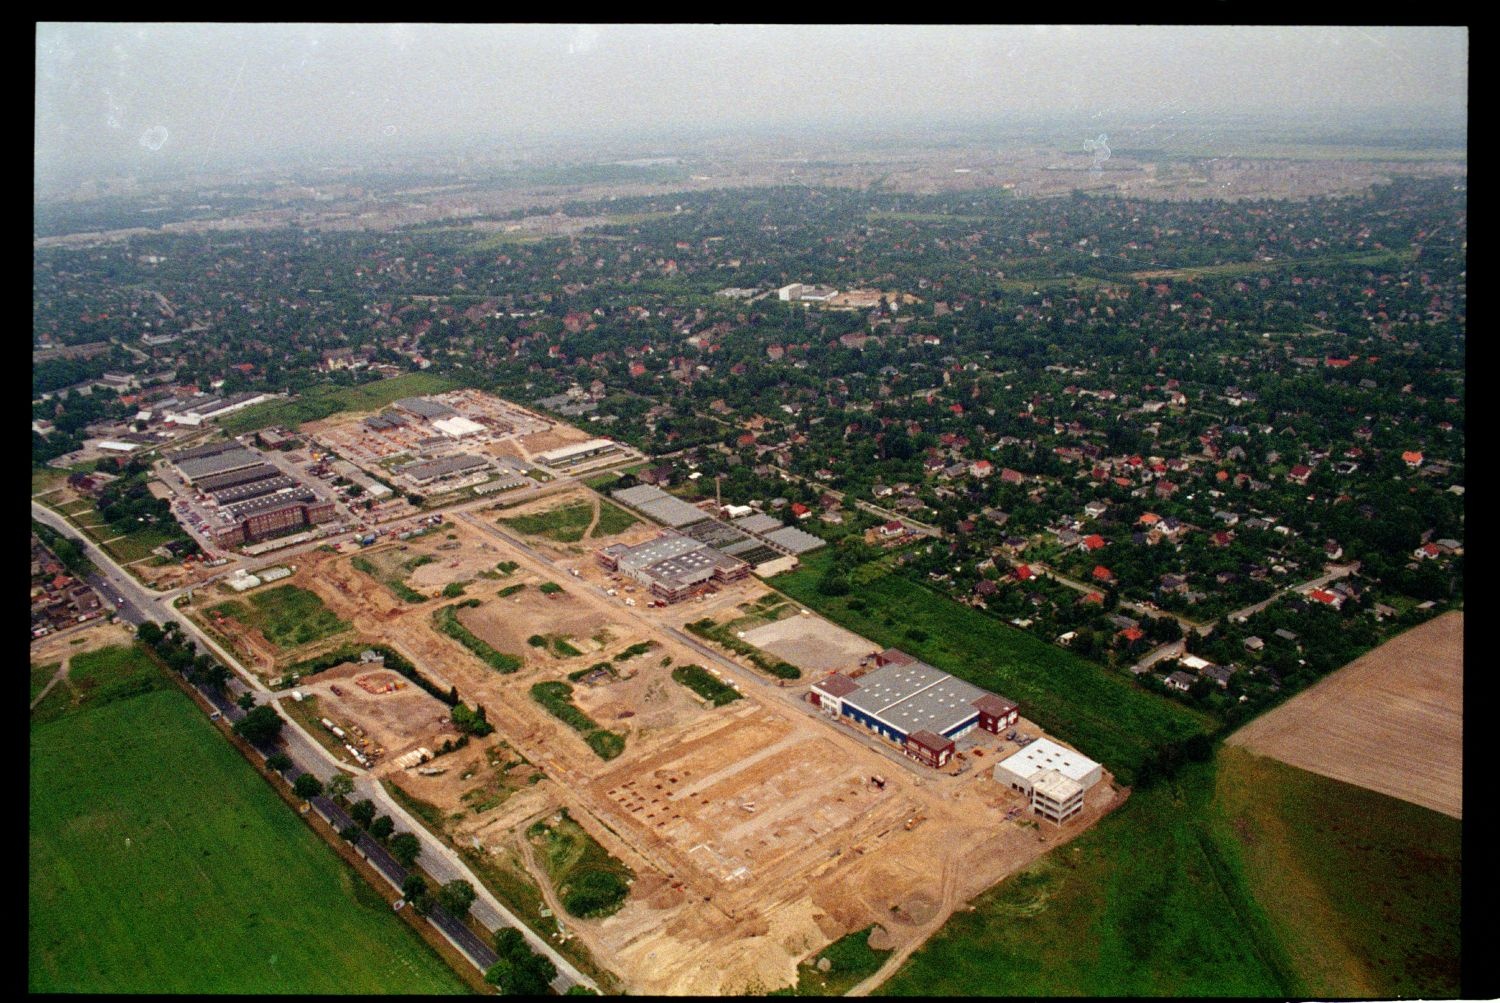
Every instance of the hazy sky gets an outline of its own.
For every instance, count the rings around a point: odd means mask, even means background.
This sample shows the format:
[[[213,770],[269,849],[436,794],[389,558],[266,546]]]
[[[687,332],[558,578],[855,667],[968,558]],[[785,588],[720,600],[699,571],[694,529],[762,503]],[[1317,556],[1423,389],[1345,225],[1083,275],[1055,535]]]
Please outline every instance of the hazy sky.
[[[1093,115],[1107,128],[1118,119],[1282,110],[1297,113],[1420,108],[1460,117],[1466,108],[1468,39],[1465,28],[965,26],[459,25],[334,24],[247,25],[38,23],[35,153],[38,175],[111,170],[161,160],[187,164],[322,144],[409,150],[415,142],[601,129],[890,121],[1058,113]]]

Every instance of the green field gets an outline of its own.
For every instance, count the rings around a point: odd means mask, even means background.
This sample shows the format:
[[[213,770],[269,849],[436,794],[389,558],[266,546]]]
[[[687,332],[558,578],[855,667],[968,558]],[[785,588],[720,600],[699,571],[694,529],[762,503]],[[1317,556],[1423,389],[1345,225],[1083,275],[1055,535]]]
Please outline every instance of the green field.
[[[260,631],[272,645],[283,650],[299,646],[348,630],[351,625],[328,610],[314,592],[291,585],[286,585],[250,595],[249,607],[237,600],[221,603],[211,609]]]
[[[592,537],[596,538],[615,535],[637,524],[639,520],[623,509],[607,501],[601,500],[599,521],[594,530]]]
[[[625,744],[625,736],[602,727],[572,702],[573,687],[567,683],[553,680],[536,683],[529,689],[532,698],[560,720],[582,735],[585,741],[595,753],[605,760],[613,759],[623,751]]]
[[[1210,823],[1214,782],[1213,763],[1190,764],[1175,780],[1138,793],[1091,830],[978,898],[973,911],[959,911],[880,988],[881,995],[1062,995],[1221,995],[1299,996],[1301,985],[1242,879],[1234,846],[1221,843]]]
[[[434,394],[453,389],[460,384],[448,378],[435,374],[422,372],[408,374],[353,387],[322,386],[309,389],[294,400],[271,401],[249,407],[221,419],[218,424],[230,435],[237,435],[274,425],[294,428],[304,422],[320,419],[340,412],[375,410],[401,398]]]
[[[1173,780],[1136,794],[1093,829],[981,896],[972,911],[958,913],[879,990],[889,995],[1254,995],[1303,998],[1459,996],[1461,822],[1431,811],[1225,746],[1213,762],[1190,764]]]
[[[44,664],[30,664],[30,693],[29,702],[34,701],[61,666],[61,661]]]
[[[466,988],[431,949],[273,793],[187,698],[137,649],[114,648],[78,656],[72,661],[83,701],[32,725],[30,741],[30,845],[28,989],[33,992],[130,993],[455,993]]]
[[[571,543],[580,541],[593,519],[593,505],[585,500],[558,507],[535,514],[498,520],[502,523],[524,534],[544,537],[558,542]]]
[[[155,528],[144,528],[135,531],[119,539],[108,542],[104,547],[115,560],[123,564],[140,560],[150,556],[153,550],[172,540],[180,538],[183,534],[179,531],[166,531]]]
[[[1157,746],[1211,730],[1213,723],[1207,716],[1138,687],[1126,676],[1113,674],[1077,656],[895,574],[882,574],[856,585],[850,595],[827,597],[816,588],[835,555],[827,549],[803,556],[800,569],[775,577],[774,586],[834,622],[882,645],[896,647],[962,679],[1019,702],[1022,715],[1106,765],[1124,784],[1133,784],[1136,770],[1151,756]]]
[[[1431,999],[1459,996],[1460,904],[1462,822],[1419,806],[1292,767],[1231,745],[1220,749],[1216,799],[1223,838],[1239,844],[1250,889],[1271,920],[1310,996],[1424,997]]]
[[[542,864],[569,914],[585,918],[597,918],[610,915],[619,910],[629,892],[629,883],[635,876],[628,867],[609,853],[568,815],[565,808],[555,821],[537,822],[528,829],[527,836],[541,851]]]

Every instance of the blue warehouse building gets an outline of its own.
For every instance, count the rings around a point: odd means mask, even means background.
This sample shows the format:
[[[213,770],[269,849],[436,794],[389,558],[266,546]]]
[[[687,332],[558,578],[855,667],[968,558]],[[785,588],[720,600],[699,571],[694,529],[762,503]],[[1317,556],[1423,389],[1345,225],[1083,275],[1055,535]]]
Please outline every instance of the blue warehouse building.
[[[812,685],[809,699],[829,716],[846,718],[901,746],[926,748],[960,738],[979,726],[992,733],[1015,723],[1019,716],[1017,705],[946,673],[893,648],[876,657],[880,667],[856,681],[836,673]]]

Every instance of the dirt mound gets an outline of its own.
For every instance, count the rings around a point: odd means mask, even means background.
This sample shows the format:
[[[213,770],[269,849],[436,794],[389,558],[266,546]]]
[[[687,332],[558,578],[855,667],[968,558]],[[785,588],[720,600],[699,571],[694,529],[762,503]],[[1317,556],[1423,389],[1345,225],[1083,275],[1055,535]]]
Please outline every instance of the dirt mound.
[[[875,925],[868,937],[867,944],[873,950],[892,950],[896,945],[896,941],[882,925]]]

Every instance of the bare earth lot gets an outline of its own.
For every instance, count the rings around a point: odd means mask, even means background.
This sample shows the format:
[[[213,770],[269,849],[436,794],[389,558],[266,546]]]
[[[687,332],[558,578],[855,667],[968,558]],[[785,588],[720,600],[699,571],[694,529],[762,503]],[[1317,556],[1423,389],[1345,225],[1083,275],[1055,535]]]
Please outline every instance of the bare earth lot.
[[[1450,612],[1399,635],[1236,732],[1228,741],[1291,765],[1421,805],[1457,818],[1462,818],[1462,728],[1463,612]]]
[[[858,664],[859,659],[878,649],[876,645],[854,633],[818,617],[793,616],[744,632],[743,640],[793,664],[816,677],[828,671],[848,671]]]
[[[1122,799],[1109,781],[1090,790],[1083,815],[1063,828],[1004,818],[1022,799],[991,780],[990,766],[1015,746],[988,734],[968,748],[972,769],[934,771],[887,756],[795,701],[801,691],[740,680],[744,699],[716,709],[670,678],[672,666],[714,663],[664,628],[703,615],[735,615],[768,592],[757,580],[734,583],[708,601],[661,609],[625,606],[627,582],[612,582],[590,555],[589,540],[561,558],[580,578],[514,547],[491,525],[492,516],[454,521],[430,537],[362,552],[377,565],[431,553],[420,586],[430,590],[464,577],[480,606],[461,610],[460,622],[490,645],[524,659],[518,672],[500,674],[432,625],[432,612],[452,599],[406,604],[340,554],[312,552],[293,578],[354,627],[339,643],[383,642],[406,655],[440,686],[456,685],[466,703],[484,705],[497,734],[428,763],[426,775],[394,765],[401,752],[442,741],[442,707],[414,686],[372,695],[356,680],[391,673],[347,664],[302,681],[299,687],[318,696],[318,711],[387,751],[372,770],[432,804],[457,843],[481,849],[495,866],[552,891],[525,839],[527,826],[562,809],[637,875],[623,909],[607,918],[584,921],[558,913],[564,928],[637,994],[720,994],[772,989],[795,983],[798,961],[846,933],[878,923],[884,943],[903,953],[933,933],[953,910],[1009,873],[1082,832]],[[529,696],[532,685],[605,660],[644,640],[652,649],[620,663],[597,686],[575,681],[572,701],[601,726],[626,736],[624,753],[607,761]],[[794,616],[765,627],[775,639],[764,642],[815,666],[848,667],[874,646],[815,617]],[[531,635],[564,636],[583,653],[565,658],[526,643]],[[509,577],[474,580],[475,568],[505,560],[519,565]],[[565,590],[549,599],[537,587],[554,580]],[[523,582],[527,588],[501,598],[498,591]],[[652,532],[637,525],[620,538]]]

